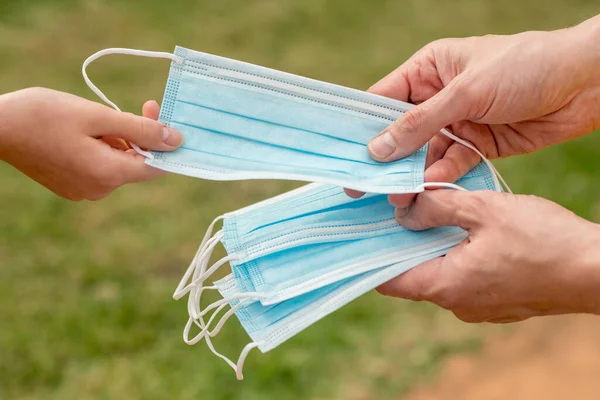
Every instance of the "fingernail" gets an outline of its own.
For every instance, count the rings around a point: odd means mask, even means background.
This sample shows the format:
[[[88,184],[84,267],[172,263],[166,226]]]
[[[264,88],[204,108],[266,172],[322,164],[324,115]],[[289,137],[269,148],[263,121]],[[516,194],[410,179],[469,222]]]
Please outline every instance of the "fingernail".
[[[170,146],[178,146],[182,144],[183,140],[183,135],[178,131],[172,128],[167,127],[163,127],[163,135],[162,139],[164,143]]]
[[[372,155],[380,159],[386,158],[393,153],[396,148],[396,143],[394,139],[391,134],[387,131],[376,137],[368,143],[368,148]]]
[[[397,220],[406,216],[408,212],[408,208],[403,208],[399,207],[395,209],[394,214],[394,216]]]

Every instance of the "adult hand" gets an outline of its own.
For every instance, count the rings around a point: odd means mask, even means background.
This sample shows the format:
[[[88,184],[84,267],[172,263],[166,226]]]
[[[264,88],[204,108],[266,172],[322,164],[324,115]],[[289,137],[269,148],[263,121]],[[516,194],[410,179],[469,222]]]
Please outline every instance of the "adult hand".
[[[58,195],[71,200],[94,200],[101,199],[123,184],[148,180],[163,176],[164,172],[144,164],[144,157],[138,154],[127,145],[129,141],[151,150],[170,151],[180,146],[183,140],[182,133],[157,122],[159,106],[156,102],[147,102],[143,108],[144,117],[115,111],[103,105],[69,94],[42,88],[31,88],[0,96],[0,159],[4,160]]]
[[[486,191],[467,192],[444,190],[434,190],[420,194],[408,211],[398,210],[395,216],[401,224],[409,229],[420,230],[438,226],[459,226],[468,231],[469,237],[445,256],[428,261],[379,287],[377,291],[386,295],[414,300],[427,300],[452,311],[457,317],[466,322],[487,322],[502,323],[523,320],[533,316],[568,313],[600,313],[600,226],[587,221],[554,203],[534,196],[512,195]]]
[[[481,161],[475,152],[438,133],[443,127],[450,127],[454,134],[472,143],[489,159],[527,153],[586,134],[600,127],[600,75],[597,71],[600,60],[600,15],[576,27],[552,32],[530,32],[509,36],[490,36],[439,40],[426,46],[397,69],[369,89],[373,93],[418,104],[368,143],[369,153],[378,161],[389,162],[409,155],[429,141],[425,175],[425,182],[454,182]],[[414,195],[390,195],[392,205],[405,208],[414,200]],[[347,190],[349,195],[356,198],[363,193]]]

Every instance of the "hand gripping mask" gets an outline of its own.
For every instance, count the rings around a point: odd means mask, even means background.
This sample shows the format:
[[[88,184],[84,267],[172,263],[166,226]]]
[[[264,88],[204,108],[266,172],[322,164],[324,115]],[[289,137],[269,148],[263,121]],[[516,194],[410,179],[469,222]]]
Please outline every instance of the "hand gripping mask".
[[[445,254],[468,235],[458,227],[441,227],[419,232],[405,230],[394,222],[393,207],[388,204],[385,194],[358,200],[349,199],[339,188],[313,184],[223,216],[225,229],[237,230],[235,235],[219,232],[210,240],[208,232],[194,260],[173,295],[178,298],[189,292],[188,309],[190,316],[184,332],[184,341],[191,345],[205,338],[214,353],[228,362],[240,377],[243,360],[251,348],[258,347],[264,352],[270,350],[326,315],[371,289],[425,261]],[[234,313],[253,341],[244,350],[237,364],[216,352],[210,341]],[[482,162],[458,182],[462,190],[497,190],[490,169]],[[232,264],[233,273],[211,286],[203,286],[203,282],[228,260]],[[229,255],[207,269],[210,252],[218,241],[222,241]],[[224,297],[202,310],[200,305],[201,295],[206,290],[217,290]],[[231,306],[212,330],[209,329],[221,311]],[[190,339],[190,331],[196,325],[201,331]],[[253,253],[247,249],[258,244],[259,251]],[[203,320],[210,310],[215,310],[208,320]],[[275,239],[278,243],[270,248],[267,243]],[[295,227],[303,229],[297,235],[291,230]],[[286,230],[290,233],[289,240],[279,238],[286,235]],[[244,262],[236,263],[237,253]]]
[[[324,184],[311,184],[304,187],[219,217],[212,223],[198,251],[173,295],[177,300],[191,290],[201,288],[204,281],[226,263],[230,263],[233,273],[242,289],[261,293],[261,303],[267,305],[276,303],[357,274],[457,244],[467,236],[459,227],[443,227],[417,232],[402,227],[394,220],[394,207],[389,204],[385,195],[367,195],[360,199],[350,199],[341,188]],[[496,190],[491,171],[482,162],[456,183],[464,190]],[[212,252],[218,243],[222,243],[228,255],[206,269]],[[223,228],[208,239],[216,223],[223,219]]]
[[[394,162],[383,164],[370,159],[366,144],[378,133],[412,107],[410,104],[361,91],[290,74],[234,60],[177,47],[174,54],[127,49],[105,49],[91,56],[84,62],[82,71],[87,85],[106,103],[119,110],[88,78],[86,68],[95,59],[108,54],[126,54],[172,60],[160,115],[160,121],[181,131],[185,138],[181,148],[172,152],[147,152],[134,145],[137,151],[147,157],[146,164],[172,172],[211,180],[282,179],[327,183],[371,193],[417,193],[433,183],[423,183],[426,146],[409,156]],[[472,149],[481,155],[472,145],[444,130],[444,134]]]

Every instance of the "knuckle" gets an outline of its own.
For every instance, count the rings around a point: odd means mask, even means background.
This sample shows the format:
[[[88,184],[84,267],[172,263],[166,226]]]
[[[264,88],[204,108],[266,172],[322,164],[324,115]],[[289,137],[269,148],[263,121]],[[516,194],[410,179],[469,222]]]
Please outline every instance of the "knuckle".
[[[437,52],[446,50],[453,46],[456,42],[455,43],[456,39],[450,38],[443,38],[432,41],[427,45],[423,48],[428,50],[433,54],[437,53]]]
[[[459,309],[462,303],[459,297],[454,295],[448,294],[442,294],[444,293],[436,295],[438,296],[432,297],[431,301],[443,308],[449,310],[454,310]]]
[[[154,121],[145,117],[136,116],[139,121],[140,131],[140,135],[147,140],[154,142],[162,142],[162,127],[160,126]]]
[[[476,314],[471,312],[459,310],[455,310],[457,311],[453,311],[453,314],[460,320],[466,323],[477,323],[484,322],[485,320]]]
[[[26,94],[38,96],[42,95],[46,95],[50,90],[42,87],[31,87],[22,90],[22,93],[26,93]]]
[[[476,191],[469,193],[469,195],[460,201],[457,206],[458,206],[457,213],[459,218],[463,219],[468,218],[474,216],[478,216],[486,213],[489,206],[492,200],[489,195],[491,193],[487,193],[484,191]]]
[[[79,202],[83,200],[84,199],[81,195],[74,193],[70,193],[67,193],[61,196],[62,197],[70,201],[77,202]]]
[[[97,191],[89,192],[87,196],[86,195],[86,200],[93,201],[97,201],[102,199],[106,197],[110,192],[111,191],[99,190]]]
[[[101,190],[109,190],[120,186],[121,173],[118,169],[107,167],[96,169],[92,172],[92,178],[95,186]]]
[[[417,107],[412,109],[405,113],[402,119],[402,125],[404,129],[410,132],[414,132],[418,131],[421,126],[422,120],[422,112],[420,108]],[[400,128],[399,124],[394,124],[399,132]]]
[[[466,103],[476,100],[478,93],[478,86],[473,84],[471,78],[467,75],[462,75],[453,81],[454,86],[453,90],[457,98]]]
[[[431,214],[423,211],[428,209],[429,200],[428,197],[428,193],[422,193],[417,196],[413,204],[409,206],[405,215],[401,218],[396,214],[397,219],[401,225],[408,229],[415,230],[422,230],[430,228],[434,225]]]
[[[383,284],[376,288],[376,291],[380,294],[384,296],[392,297],[393,296],[392,291],[389,286],[390,285]]]

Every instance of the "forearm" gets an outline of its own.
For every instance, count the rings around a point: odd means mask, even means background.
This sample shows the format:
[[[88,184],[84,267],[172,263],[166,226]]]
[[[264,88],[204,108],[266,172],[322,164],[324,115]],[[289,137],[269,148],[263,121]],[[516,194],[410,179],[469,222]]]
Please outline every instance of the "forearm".
[[[573,72],[579,74],[581,85],[579,90],[588,92],[588,101],[586,102],[589,107],[589,122],[591,125],[590,131],[600,129],[600,70],[598,67],[600,63],[600,14],[585,21],[578,25],[569,29],[573,32],[574,48],[576,53],[572,55],[574,62],[574,68]]]
[[[9,125],[10,123],[8,107],[9,107],[9,94],[0,95],[0,161],[7,161],[7,155],[11,140],[10,135],[10,130]]]
[[[22,123],[28,118],[32,118],[32,116],[23,105],[19,106],[20,100],[28,89],[17,91],[0,95],[0,160],[10,163],[13,156],[19,147],[16,140],[24,135]]]
[[[600,224],[589,223],[588,227],[589,229],[583,232],[579,240],[580,246],[577,252],[572,255],[572,262],[566,265],[566,273],[565,286],[572,285],[575,290],[574,293],[579,293],[578,305],[575,312],[590,313],[600,315]]]
[[[39,88],[28,88],[0,95],[0,160],[13,165],[23,156],[25,149],[31,146],[33,139],[30,133],[33,126],[46,127],[46,121],[40,117],[43,113],[44,109],[48,110],[52,110],[52,103],[42,104],[37,100],[36,93]]]

